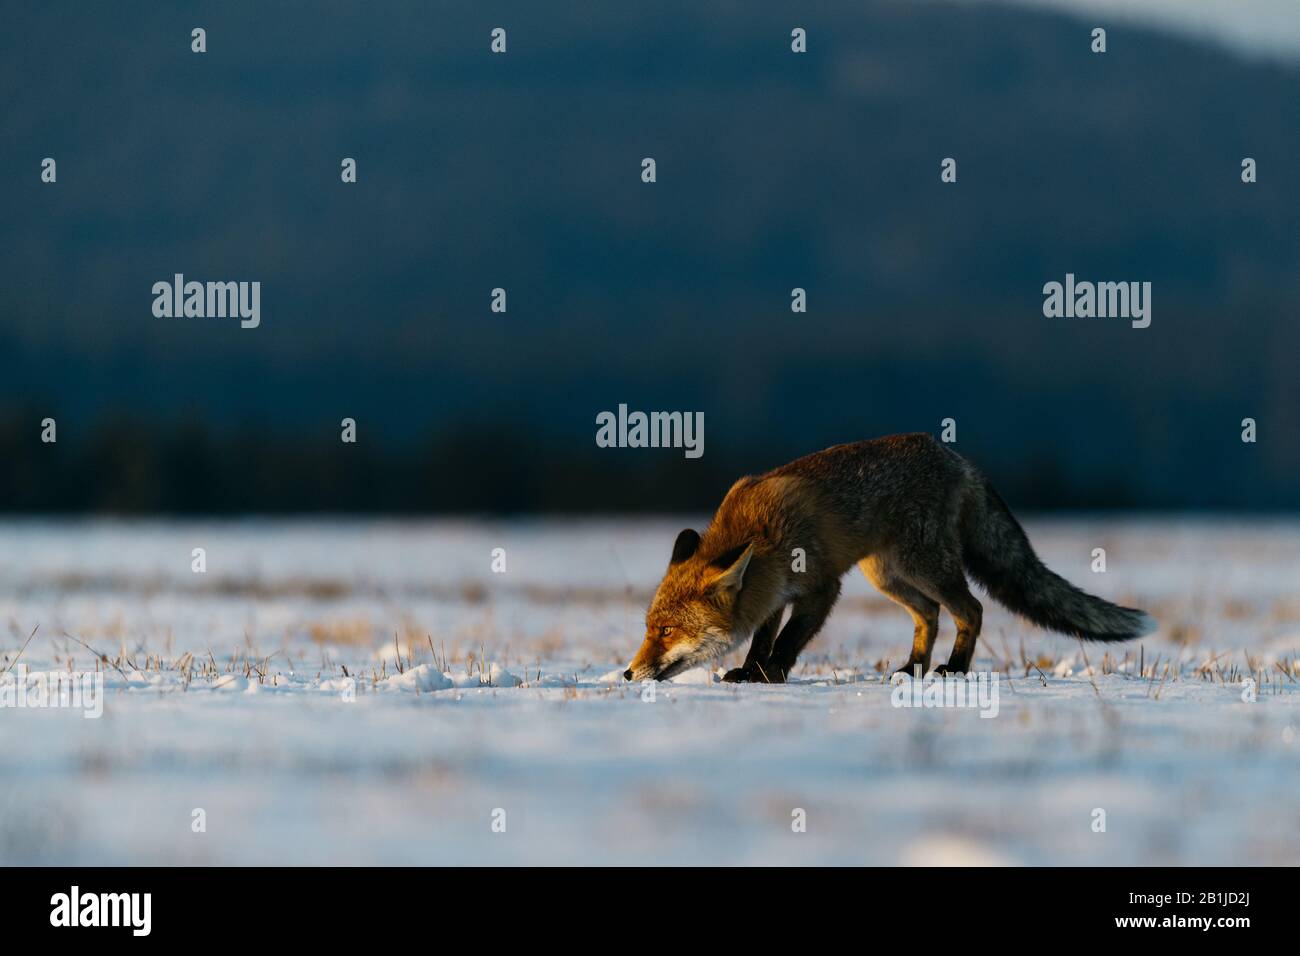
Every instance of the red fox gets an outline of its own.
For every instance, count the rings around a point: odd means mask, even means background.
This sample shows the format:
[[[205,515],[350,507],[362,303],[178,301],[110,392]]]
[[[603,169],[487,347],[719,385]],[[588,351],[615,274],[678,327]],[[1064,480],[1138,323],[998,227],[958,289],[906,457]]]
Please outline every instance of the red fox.
[[[677,535],[668,569],[647,611],[645,640],[624,675],[626,680],[665,679],[723,655],[753,635],[744,664],[723,676],[726,681],[785,682],[802,650],[819,631],[839,596],[841,576],[855,563],[877,589],[910,612],[915,625],[911,655],[898,673],[928,672],[942,605],[958,626],[953,652],[937,673],[964,673],[970,668],[982,622],[982,605],[968,590],[967,572],[999,603],[1042,627],[1092,641],[1125,641],[1154,631],[1156,624],[1146,612],[1118,606],[1083,592],[1047,568],[1036,555],[1022,527],[980,470],[926,433],[916,433],[840,445],[803,457],[758,477],[743,477],[731,487],[703,536],[690,528]],[[787,604],[792,611],[783,628],[781,624]]]

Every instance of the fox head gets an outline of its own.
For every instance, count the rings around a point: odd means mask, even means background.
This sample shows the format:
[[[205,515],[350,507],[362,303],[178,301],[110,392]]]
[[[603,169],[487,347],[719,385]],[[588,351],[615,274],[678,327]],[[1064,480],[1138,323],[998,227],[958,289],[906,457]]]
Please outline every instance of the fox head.
[[[725,654],[741,636],[736,618],[736,603],[754,550],[753,543],[740,545],[707,561],[699,556],[700,534],[687,528],[677,537],[668,569],[647,611],[645,639],[623,677],[630,681],[663,680]]]

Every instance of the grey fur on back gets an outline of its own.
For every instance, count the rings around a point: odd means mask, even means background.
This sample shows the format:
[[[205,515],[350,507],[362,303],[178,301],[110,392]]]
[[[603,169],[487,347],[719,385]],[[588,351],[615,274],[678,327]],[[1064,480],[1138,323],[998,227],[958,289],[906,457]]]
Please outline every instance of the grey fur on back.
[[[1091,641],[1123,641],[1154,631],[1155,621],[1143,611],[1118,606],[1082,591],[1043,565],[1018,521],[979,469],[928,433],[913,433],[836,446],[797,460],[768,473],[773,476],[788,475],[811,479],[818,485],[843,522],[874,551],[887,550],[901,567],[935,567],[955,559],[997,602],[1042,627]]]

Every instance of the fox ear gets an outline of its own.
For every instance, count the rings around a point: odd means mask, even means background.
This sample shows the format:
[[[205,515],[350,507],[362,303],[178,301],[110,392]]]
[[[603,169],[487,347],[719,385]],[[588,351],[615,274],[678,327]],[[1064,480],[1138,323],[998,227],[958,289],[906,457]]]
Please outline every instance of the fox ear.
[[[735,549],[720,556],[718,562],[724,569],[715,576],[706,581],[706,587],[723,589],[738,592],[742,586],[745,573],[754,551],[754,545],[750,543],[741,549]]]
[[[700,543],[700,536],[695,530],[687,528],[678,534],[669,564],[679,564],[694,555]]]

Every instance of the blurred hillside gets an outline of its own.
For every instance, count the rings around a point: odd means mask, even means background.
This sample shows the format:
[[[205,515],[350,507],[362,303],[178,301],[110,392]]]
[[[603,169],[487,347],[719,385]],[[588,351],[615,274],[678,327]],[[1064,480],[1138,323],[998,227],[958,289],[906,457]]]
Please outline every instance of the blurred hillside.
[[[57,2],[24,8],[0,37],[0,509],[213,512],[256,510],[705,510],[734,478],[832,443],[958,421],[958,449],[986,467],[1014,506],[1292,508],[1300,498],[1300,196],[1298,188],[1300,69],[1116,24],[1105,56],[1089,52],[1091,21],[984,5],[724,3],[661,6],[494,4],[489,11],[423,3],[197,4],[185,11],[134,2],[100,8]],[[151,285],[179,271],[194,279],[262,281],[262,325],[153,317]],[[1153,324],[1043,318],[1041,286],[1070,272],[1082,279],[1152,281]],[[705,455],[595,447],[595,415],[618,406],[705,412]],[[509,29],[508,55],[486,52],[493,26]],[[58,418],[58,446],[39,443],[39,420]],[[360,443],[340,445],[338,421],[356,418]],[[339,183],[341,157],[358,158],[359,183]],[[789,30],[807,28],[810,53],[790,54]],[[958,184],[939,183],[940,158],[958,159]],[[58,185],[38,181],[42,157],[58,159]],[[793,286],[808,289],[809,314],[788,311]],[[189,52],[191,27],[208,29],[208,54]],[[1259,183],[1240,183],[1242,156],[1259,161]],[[1239,422],[1258,419],[1259,444],[1241,444]],[[489,312],[489,291],[507,288],[509,312]],[[639,182],[643,156],[658,160],[658,183]]]

